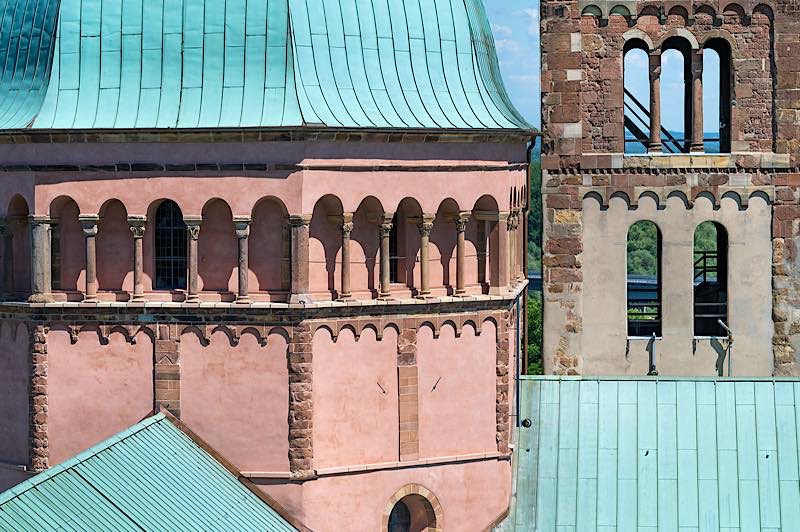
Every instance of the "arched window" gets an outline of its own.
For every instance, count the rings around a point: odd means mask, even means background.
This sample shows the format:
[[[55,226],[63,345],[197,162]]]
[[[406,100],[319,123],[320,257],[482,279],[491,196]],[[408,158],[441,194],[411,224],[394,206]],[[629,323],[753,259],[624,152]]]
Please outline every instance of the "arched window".
[[[411,515],[407,505],[401,500],[394,506],[390,514],[388,530],[390,532],[409,532],[411,525]]]
[[[187,233],[181,210],[175,202],[167,200],[160,204],[156,211],[155,220],[155,290],[167,290],[186,289],[187,265]]]
[[[627,239],[627,301],[628,337],[650,337],[654,334],[660,338],[662,331],[661,278],[661,234],[656,224],[650,221],[638,221],[629,228]]]
[[[696,228],[694,236],[694,336],[727,336],[725,329],[720,325],[719,320],[728,325],[727,268],[728,239],[726,230],[723,226],[715,222],[708,221],[701,224]]]
[[[677,153],[690,151],[693,114],[692,103],[692,78],[691,65],[692,49],[690,43],[681,37],[671,37],[662,45],[661,68],[662,66],[661,87],[662,145],[664,153]]]
[[[731,89],[732,85],[731,50],[729,44],[723,39],[710,39],[703,50],[703,104],[704,126],[704,143],[706,152],[715,153],[731,153]]]
[[[635,38],[625,43],[623,76],[624,80],[624,115],[625,137],[625,153],[647,153],[650,139],[650,90],[649,59],[647,45],[642,41]]]

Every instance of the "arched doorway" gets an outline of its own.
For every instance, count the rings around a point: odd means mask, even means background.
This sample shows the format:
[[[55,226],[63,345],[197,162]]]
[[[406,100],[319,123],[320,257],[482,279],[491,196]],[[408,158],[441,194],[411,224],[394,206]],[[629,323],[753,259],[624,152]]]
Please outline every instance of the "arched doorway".
[[[442,510],[437,498],[428,490],[422,486],[412,484],[406,486],[397,492],[390,500],[384,513],[384,523],[383,530],[390,532],[437,532],[442,530]]]

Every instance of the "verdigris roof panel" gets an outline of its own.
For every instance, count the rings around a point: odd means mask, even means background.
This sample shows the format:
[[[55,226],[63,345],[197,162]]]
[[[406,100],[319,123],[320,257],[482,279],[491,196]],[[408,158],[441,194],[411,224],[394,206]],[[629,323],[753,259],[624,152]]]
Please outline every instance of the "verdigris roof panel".
[[[799,484],[800,382],[785,380],[582,378],[524,377],[520,384],[520,417],[532,422],[519,430],[515,509],[500,530],[624,530],[642,528],[654,530],[795,530],[800,519],[800,488]]]
[[[481,0],[47,0],[0,0],[2,71],[0,78],[0,129],[180,128],[293,127],[308,125],[352,128],[531,129],[510,103],[499,74],[494,44]]]
[[[0,530],[160,530],[167,529],[261,531],[288,532],[297,530],[267,504],[247,488],[227,469],[199,446],[163,415],[159,414],[146,420],[65,462],[24,482],[0,495]]]

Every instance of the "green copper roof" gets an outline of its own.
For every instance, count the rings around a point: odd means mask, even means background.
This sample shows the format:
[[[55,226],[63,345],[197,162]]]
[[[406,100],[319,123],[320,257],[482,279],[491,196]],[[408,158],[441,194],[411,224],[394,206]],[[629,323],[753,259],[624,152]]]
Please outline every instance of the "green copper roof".
[[[221,530],[287,532],[296,530],[275,511],[246,487],[228,470],[203,450],[163,415],[159,414],[146,420],[67,461],[22,483],[0,495],[0,531],[40,530]]]
[[[737,530],[798,530],[800,519],[800,478],[798,444],[800,421],[800,381],[655,380],[526,378],[521,384],[520,418],[532,420],[531,428],[520,428],[516,457],[516,506],[503,530],[567,531],[662,530],[728,531]]]
[[[2,19],[0,35],[0,128],[183,128],[288,127],[308,125],[355,128],[532,129],[511,105],[500,76],[493,39],[481,0],[0,0]]]

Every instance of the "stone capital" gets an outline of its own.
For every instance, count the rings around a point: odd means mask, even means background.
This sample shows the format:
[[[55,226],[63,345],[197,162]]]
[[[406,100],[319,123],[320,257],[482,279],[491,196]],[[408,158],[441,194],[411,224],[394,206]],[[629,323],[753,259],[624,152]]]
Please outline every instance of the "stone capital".
[[[187,232],[189,239],[193,240],[197,240],[199,237],[200,228],[202,223],[202,217],[198,216],[184,216],[184,222],[187,227]]]
[[[130,229],[133,234],[134,239],[139,239],[143,238],[145,232],[146,224],[146,217],[142,216],[129,216],[127,220],[130,226]]]
[[[289,215],[288,220],[290,227],[298,227],[309,226],[311,222],[312,215],[308,214],[295,214],[293,215]]]
[[[98,226],[99,216],[95,214],[87,214],[85,215],[79,215],[78,218],[81,225],[83,229],[85,236],[89,237],[93,237],[97,235],[98,230]]]
[[[29,215],[28,219],[28,223],[32,225],[48,225],[52,223],[50,216],[46,215]],[[22,222],[22,219],[18,220]]]
[[[236,234],[239,239],[243,239],[249,237],[251,223],[252,221],[250,217],[234,217],[233,220],[234,225]]]
[[[432,221],[423,221],[419,223],[418,222],[417,226],[421,236],[425,237],[429,237],[433,229],[434,225]]]
[[[349,238],[354,228],[354,223],[351,221],[347,222],[343,222],[340,224],[340,228],[342,232],[343,236]]]
[[[388,238],[393,228],[393,224],[390,222],[383,222],[385,223],[381,223],[379,227],[380,235],[383,238]]]

